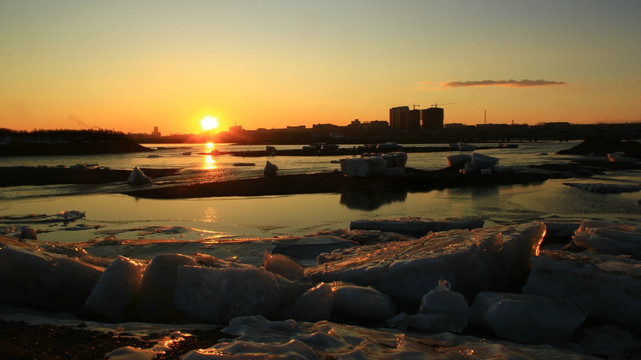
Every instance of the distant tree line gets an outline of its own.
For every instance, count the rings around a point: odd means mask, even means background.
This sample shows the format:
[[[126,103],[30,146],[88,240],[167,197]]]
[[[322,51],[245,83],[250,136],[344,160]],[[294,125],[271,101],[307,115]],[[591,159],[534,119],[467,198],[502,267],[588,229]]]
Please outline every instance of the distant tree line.
[[[85,138],[89,139],[100,138],[107,138],[120,137],[124,136],[124,133],[112,130],[94,129],[77,130],[61,129],[53,129],[51,130],[41,129],[29,131],[21,130],[13,130],[4,128],[0,128],[0,136],[6,137],[35,138],[49,138],[53,139],[60,138]]]
[[[82,130],[47,130],[17,131],[4,128],[0,128],[0,156],[41,155],[93,154],[102,153],[123,153],[147,151],[151,150],[126,137],[124,133],[111,130],[96,130],[92,129]]]

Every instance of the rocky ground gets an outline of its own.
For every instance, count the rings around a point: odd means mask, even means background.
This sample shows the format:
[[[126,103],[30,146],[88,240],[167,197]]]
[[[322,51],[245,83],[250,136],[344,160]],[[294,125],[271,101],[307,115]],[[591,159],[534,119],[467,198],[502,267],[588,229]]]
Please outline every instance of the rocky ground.
[[[22,322],[17,322],[0,320],[0,358],[8,360],[51,360],[58,359],[73,360],[104,359],[106,354],[121,347],[128,346],[140,348],[149,348],[156,344],[161,335],[152,335],[143,338],[110,332],[103,332],[84,329],[82,325],[74,327],[43,325],[33,325]],[[222,335],[218,330],[194,330],[189,332],[193,335],[178,343],[168,352],[158,355],[153,359],[164,360],[178,359],[190,350],[209,347],[216,343]]]

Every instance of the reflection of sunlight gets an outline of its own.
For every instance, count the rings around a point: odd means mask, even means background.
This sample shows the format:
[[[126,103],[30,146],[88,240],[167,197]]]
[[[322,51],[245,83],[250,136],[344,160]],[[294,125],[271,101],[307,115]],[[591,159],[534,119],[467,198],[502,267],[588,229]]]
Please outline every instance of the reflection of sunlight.
[[[209,155],[205,157],[205,163],[203,167],[205,169],[215,169],[217,168],[216,163],[212,156],[210,155]]]
[[[213,223],[217,222],[217,213],[215,209],[211,207],[206,207],[204,210],[204,215],[202,221],[204,222]]]
[[[211,150],[212,149],[214,148],[214,144],[213,142],[210,142],[206,143],[206,148]]]

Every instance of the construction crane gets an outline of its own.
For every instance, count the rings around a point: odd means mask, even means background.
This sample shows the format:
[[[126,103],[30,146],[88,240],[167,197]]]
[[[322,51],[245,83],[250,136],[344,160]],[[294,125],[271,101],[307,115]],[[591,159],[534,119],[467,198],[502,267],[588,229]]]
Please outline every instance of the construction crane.
[[[445,105],[458,104],[456,103],[444,103],[440,104],[439,104],[437,103],[433,104],[430,106],[435,108],[439,106],[440,105],[442,106]]]

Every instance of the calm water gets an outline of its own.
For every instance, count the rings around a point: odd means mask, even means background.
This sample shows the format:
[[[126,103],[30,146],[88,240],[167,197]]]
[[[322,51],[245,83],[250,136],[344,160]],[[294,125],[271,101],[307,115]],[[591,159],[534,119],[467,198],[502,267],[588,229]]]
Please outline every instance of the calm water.
[[[460,188],[420,193],[395,192],[391,193],[323,194],[282,196],[209,198],[178,200],[160,200],[138,199],[114,193],[130,186],[126,184],[90,185],[21,186],[1,189],[0,216],[35,214],[55,214],[64,210],[86,211],[86,218],[68,224],[52,222],[27,224],[39,230],[39,239],[65,242],[90,240],[114,236],[122,239],[153,238],[165,239],[176,238],[191,240],[210,238],[218,239],[306,234],[340,228],[348,228],[351,221],[360,219],[414,216],[437,218],[471,216],[487,217],[487,224],[510,223],[535,219],[551,219],[565,221],[578,221],[588,218],[641,222],[641,207],[637,202],[641,197],[640,193],[612,194],[595,194],[561,184],[566,182],[639,183],[640,172],[611,172],[605,176],[581,179],[550,180],[542,184],[523,186],[479,187]],[[161,179],[155,182],[179,181],[186,182],[261,176],[265,161],[270,161],[278,165],[280,174],[306,173],[338,169],[339,165],[331,163],[332,157],[271,157],[247,158],[227,156],[212,157],[196,154],[211,151],[203,144],[189,146],[166,146],[153,153],[97,156],[21,157],[0,158],[0,166],[30,165],[66,165],[94,163],[116,169],[130,169],[134,166],[156,168],[184,168],[180,176],[170,179]],[[572,158],[555,155],[557,150],[569,148],[576,143],[521,143],[518,149],[494,149],[478,151],[499,158],[501,165],[524,165],[566,161]],[[447,167],[446,156],[456,152],[446,153],[409,154],[408,166],[427,170]],[[223,144],[213,147],[218,150],[261,150],[264,146],[238,146]],[[235,162],[251,162],[257,165],[249,167],[234,167]],[[0,227],[14,225],[10,221],[0,219]],[[280,149],[297,148],[301,146],[276,146]]]

